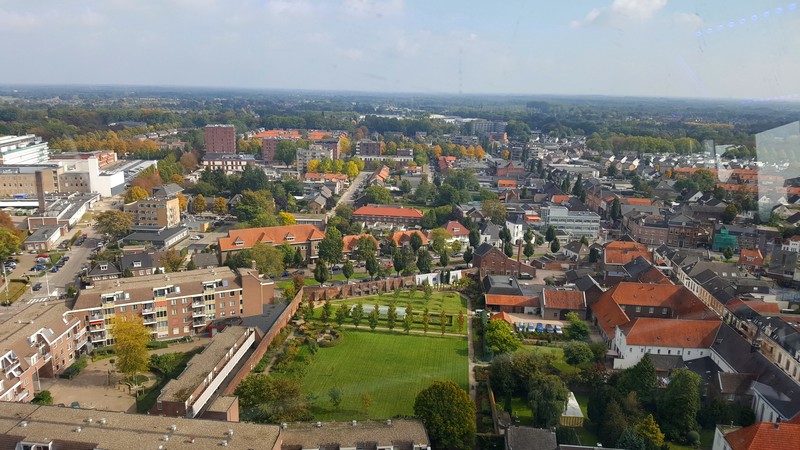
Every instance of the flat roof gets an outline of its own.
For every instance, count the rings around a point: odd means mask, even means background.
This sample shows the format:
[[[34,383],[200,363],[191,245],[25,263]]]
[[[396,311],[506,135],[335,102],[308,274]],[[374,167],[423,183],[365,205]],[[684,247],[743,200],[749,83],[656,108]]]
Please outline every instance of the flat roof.
[[[162,390],[158,398],[159,401],[168,401],[179,402],[186,401],[188,397],[225,357],[227,353],[231,350],[239,339],[250,331],[248,327],[236,326],[229,326],[213,337],[210,344],[199,354],[191,358],[185,370],[175,379],[169,381]]]
[[[67,324],[64,320],[64,314],[70,311],[70,310],[63,300],[54,300],[49,302],[39,302],[32,304],[21,310],[4,322],[0,328],[0,348],[4,351],[10,350],[12,346],[23,340],[26,340],[37,331],[43,328],[47,328],[63,323],[65,327]]]
[[[19,442],[45,443],[56,442],[55,448],[97,448],[127,450],[138,450],[162,446],[172,449],[204,449],[220,447],[223,441],[227,441],[227,447],[231,449],[273,448],[280,434],[280,427],[272,425],[229,422],[144,415],[17,403],[0,402],[0,431],[3,448],[9,448]],[[175,425],[175,432],[171,431],[171,425]]]

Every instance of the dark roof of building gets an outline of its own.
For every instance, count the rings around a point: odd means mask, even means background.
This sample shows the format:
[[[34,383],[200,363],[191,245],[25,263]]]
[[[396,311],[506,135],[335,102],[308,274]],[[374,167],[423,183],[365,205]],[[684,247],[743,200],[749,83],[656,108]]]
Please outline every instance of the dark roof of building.
[[[122,256],[120,265],[122,270],[128,269],[132,270],[137,269],[151,268],[154,267],[154,254],[143,252],[141,253],[126,254]],[[135,261],[139,263],[138,265],[134,265]]]
[[[654,354],[649,354],[652,363],[656,370],[670,371],[679,368],[685,367],[684,361],[681,356],[677,355],[664,355]]]
[[[786,418],[791,418],[800,413],[800,386],[788,375],[759,352],[754,350],[749,341],[728,325],[723,323],[719,330],[712,348],[723,360],[737,372],[754,374],[759,382],[753,384],[753,389],[758,392],[779,412]]]
[[[482,243],[474,250],[473,254],[477,256],[483,256],[493,249],[495,247],[488,243]]]
[[[95,265],[87,276],[92,277],[108,275],[118,275],[122,273],[113,262],[99,262],[95,264]]]
[[[645,258],[641,256],[637,256],[636,258],[627,263],[623,265],[623,267],[630,277],[637,278],[642,274],[648,271],[652,267],[652,263]]]
[[[483,282],[484,293],[489,294],[512,295],[523,295],[522,291],[515,277],[499,275],[488,275],[484,277]]]
[[[744,374],[720,372],[717,375],[717,387],[721,394],[732,394],[743,395],[749,393],[749,391],[753,382],[756,378],[754,374]]]
[[[528,427],[514,426],[508,428],[505,433],[506,437],[506,450],[557,450],[557,445],[556,436],[555,432],[548,429],[540,429]]]
[[[154,189],[153,194],[154,197],[171,197],[185,190],[180,186],[174,183],[169,183],[158,187]]]
[[[722,372],[722,369],[715,363],[711,357],[707,356],[701,358],[685,361],[686,368],[697,374],[707,383],[712,382],[717,373]]]
[[[191,259],[194,263],[196,267],[201,268],[214,267],[219,266],[219,262],[218,258],[216,254],[208,253],[197,253],[193,255]]]

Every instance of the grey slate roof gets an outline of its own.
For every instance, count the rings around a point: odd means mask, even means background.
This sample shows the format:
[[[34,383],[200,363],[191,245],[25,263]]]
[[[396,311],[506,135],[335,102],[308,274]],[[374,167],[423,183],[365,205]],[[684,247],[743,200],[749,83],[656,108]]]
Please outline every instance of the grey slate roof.
[[[197,268],[215,267],[219,266],[219,262],[216,254],[208,253],[197,253],[193,255],[191,259],[194,263]]]
[[[510,427],[506,430],[506,450],[557,450],[557,444],[555,432],[547,429],[540,429],[528,427],[521,427],[516,426]]]

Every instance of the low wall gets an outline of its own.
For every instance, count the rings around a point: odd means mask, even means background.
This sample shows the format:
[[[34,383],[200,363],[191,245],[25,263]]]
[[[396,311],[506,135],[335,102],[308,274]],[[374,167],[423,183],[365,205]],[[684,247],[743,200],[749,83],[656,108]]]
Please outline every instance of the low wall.
[[[292,301],[277,319],[273,325],[258,343],[256,348],[249,358],[236,375],[232,379],[222,395],[228,396],[232,395],[239,383],[249,374],[262,358],[275,338],[280,332],[289,322],[302,303],[305,288],[301,288]]]

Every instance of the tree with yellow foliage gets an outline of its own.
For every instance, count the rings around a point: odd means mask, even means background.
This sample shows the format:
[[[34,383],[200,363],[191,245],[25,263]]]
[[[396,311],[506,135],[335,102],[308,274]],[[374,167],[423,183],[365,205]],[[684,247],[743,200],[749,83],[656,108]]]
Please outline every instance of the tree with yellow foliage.
[[[187,211],[188,205],[188,201],[187,197],[183,194],[179,193],[175,196],[178,198],[180,211]]]
[[[349,154],[351,149],[351,144],[349,139],[345,137],[341,137],[339,140],[338,144],[338,148],[340,155],[344,156]]]
[[[280,212],[278,215],[278,222],[282,225],[293,225],[297,223],[295,217],[291,214],[287,212]]]
[[[432,148],[432,151],[434,155],[434,157],[438,158],[438,157],[442,156],[442,147],[439,145],[437,145]]]
[[[195,213],[201,213],[206,211],[207,206],[207,202],[202,194],[199,194],[195,197],[193,205],[193,209]]]
[[[184,181],[184,177],[180,174],[175,174],[171,175],[170,180],[171,183],[174,183],[180,185],[178,186],[183,186]]]
[[[356,162],[351,160],[346,163],[345,168],[345,173],[348,177],[350,181],[351,181],[357,177],[359,173],[358,164],[357,166]]]
[[[213,208],[214,212],[221,215],[226,213],[227,211],[227,202],[225,198],[221,197],[216,197],[214,202],[214,206]]]
[[[148,198],[149,194],[144,188],[137,186],[133,186],[127,190],[125,194],[124,199],[125,203],[131,203]]]
[[[319,173],[320,165],[320,161],[318,160],[310,160],[307,165],[307,173]]]
[[[128,376],[136,385],[136,375],[141,372],[146,371],[148,367],[149,357],[147,349],[147,345],[151,337],[151,330],[143,324],[143,317],[136,315],[120,315],[111,320],[111,334],[115,342],[114,348],[116,370]]]

